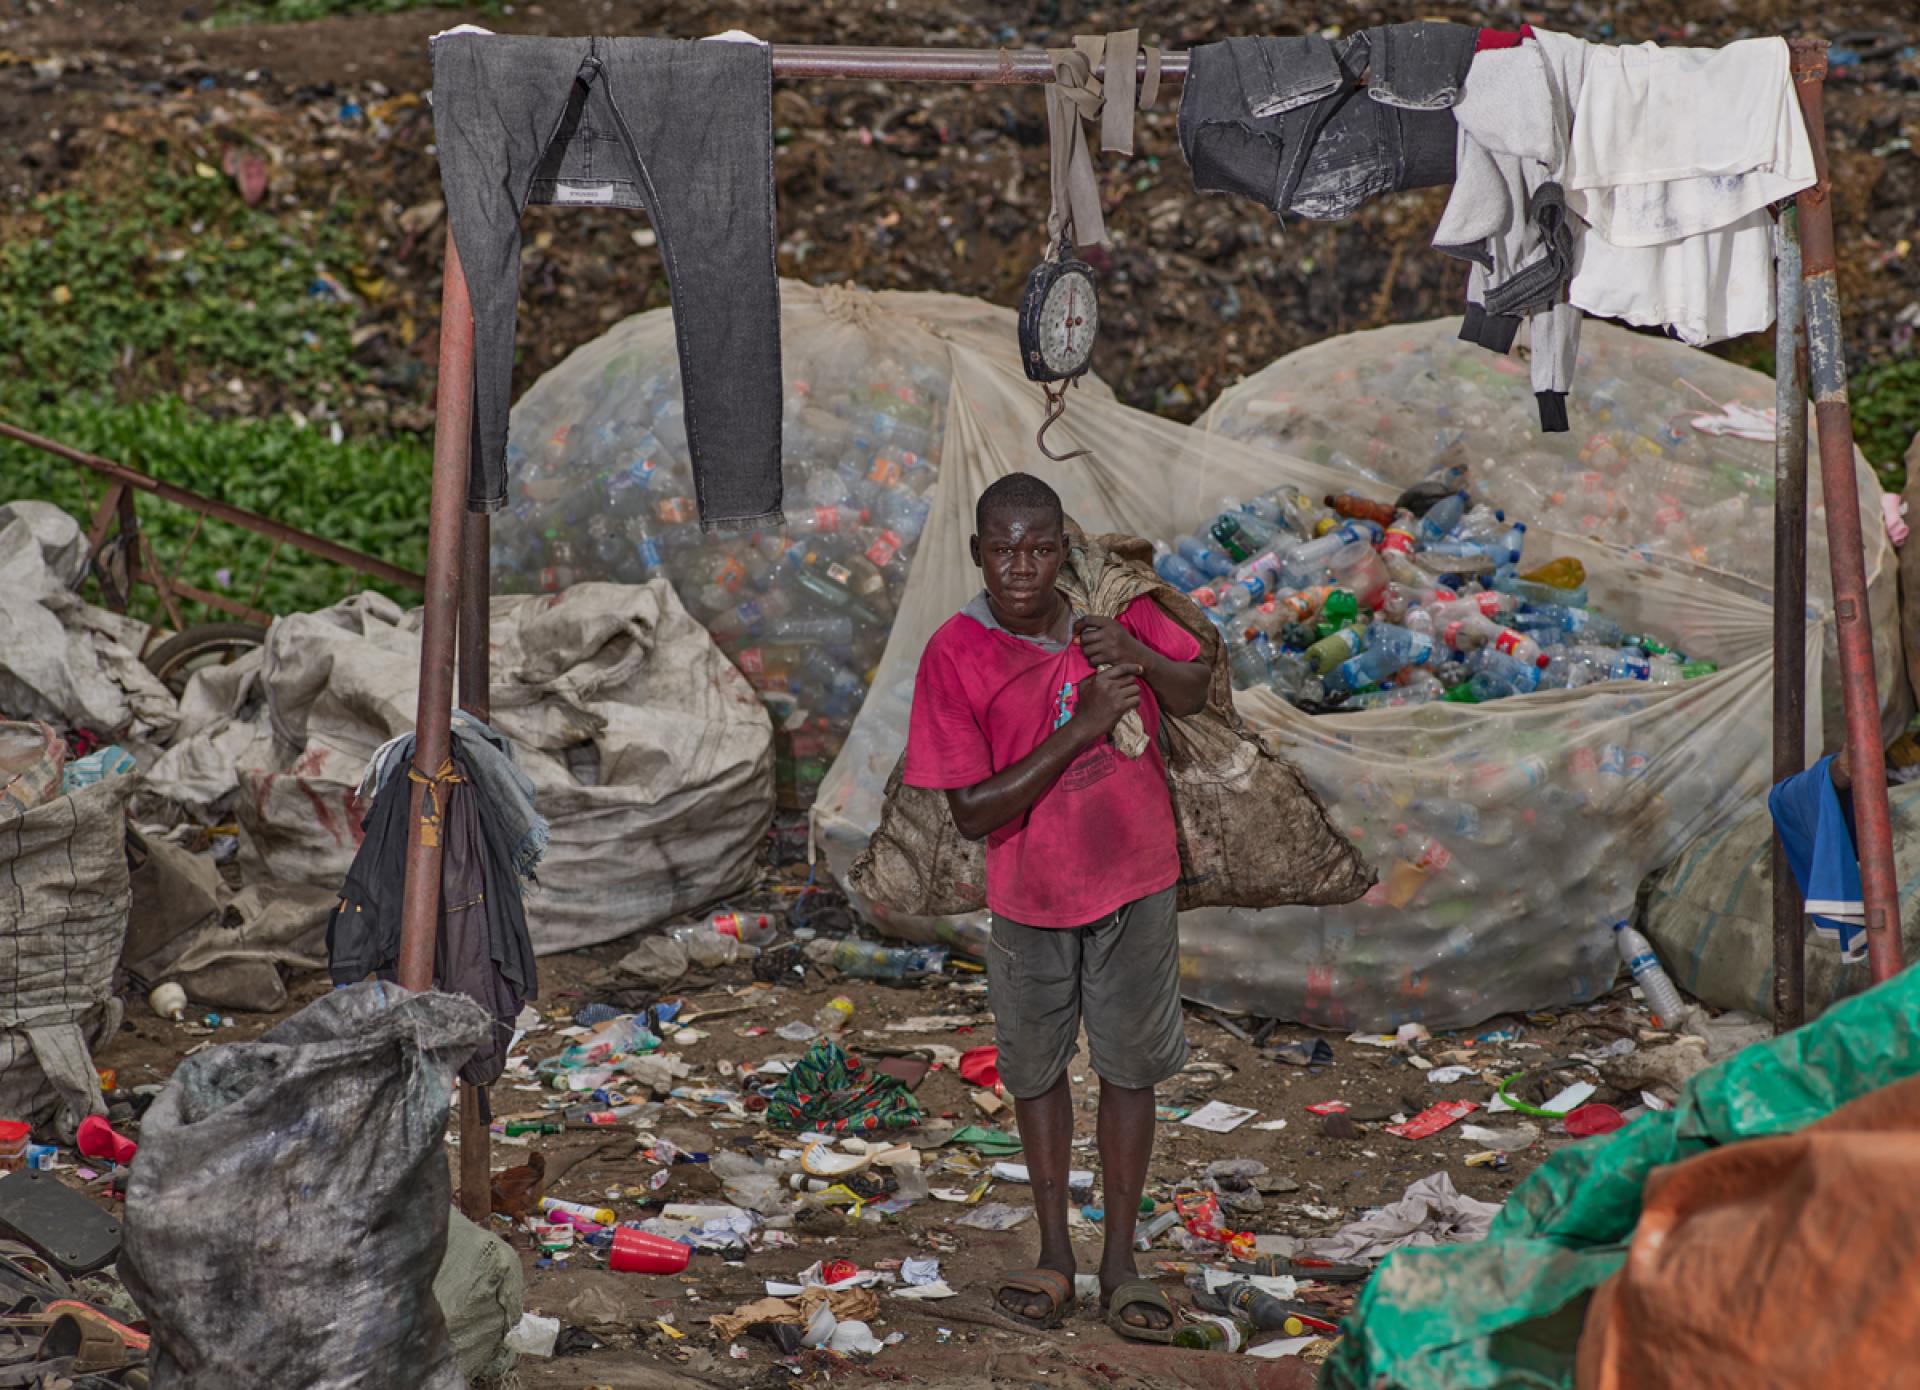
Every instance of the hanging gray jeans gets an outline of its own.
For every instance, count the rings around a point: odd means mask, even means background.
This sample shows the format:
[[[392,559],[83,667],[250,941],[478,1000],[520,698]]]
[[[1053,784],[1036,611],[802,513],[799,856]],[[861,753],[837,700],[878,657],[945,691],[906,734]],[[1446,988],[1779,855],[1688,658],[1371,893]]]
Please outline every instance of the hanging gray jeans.
[[[658,239],[672,297],[689,447],[702,528],[745,529],[780,522],[782,392],[772,159],[770,53],[761,43],[620,38],[554,38],[452,33],[432,44],[435,130],[449,221],[471,294],[476,335],[472,456],[468,504],[475,511],[495,511],[506,501],[506,451],[519,283],[522,214],[529,203],[630,208],[645,211]]]

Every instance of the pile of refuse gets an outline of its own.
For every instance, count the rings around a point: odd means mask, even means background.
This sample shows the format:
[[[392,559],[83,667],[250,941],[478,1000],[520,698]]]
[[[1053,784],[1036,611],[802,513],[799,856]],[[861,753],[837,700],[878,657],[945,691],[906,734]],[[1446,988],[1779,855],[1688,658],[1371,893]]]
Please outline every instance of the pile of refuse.
[[[1564,556],[1522,570],[1528,527],[1490,504],[1473,502],[1462,465],[1454,465],[1408,489],[1390,504],[1350,492],[1326,497],[1323,506],[1297,490],[1275,489],[1243,504],[1229,498],[1213,522],[1175,543],[1156,542],[1156,571],[1198,601],[1224,635],[1236,689],[1266,687],[1300,708],[1375,709],[1437,700],[1476,703],[1547,689],[1575,689],[1603,680],[1638,679],[1666,685],[1717,671],[1714,661],[1690,659],[1656,637],[1634,633],[1590,605],[1582,561]]]

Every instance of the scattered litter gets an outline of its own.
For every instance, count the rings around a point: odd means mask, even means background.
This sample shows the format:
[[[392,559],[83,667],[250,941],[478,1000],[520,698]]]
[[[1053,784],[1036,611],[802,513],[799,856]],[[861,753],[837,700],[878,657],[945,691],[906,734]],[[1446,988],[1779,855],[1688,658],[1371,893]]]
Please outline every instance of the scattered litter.
[[[1254,1109],[1230,1105],[1219,1101],[1212,1101],[1189,1114],[1179,1123],[1215,1133],[1229,1133],[1260,1112]]]
[[[1284,1338],[1248,1348],[1245,1354],[1249,1356],[1272,1359],[1295,1356],[1321,1338],[1317,1336],[1305,1336]]]
[[[1002,1088],[1001,1079],[997,1068],[998,1048],[990,1045],[970,1049],[962,1054],[958,1069],[961,1079],[976,1088],[999,1094]]]
[[[1462,1125],[1459,1137],[1504,1153],[1520,1152],[1538,1140],[1539,1132],[1536,1127],[1520,1122],[1510,1129],[1475,1125]]]
[[[1019,1139],[1004,1132],[970,1124],[954,1132],[948,1142],[973,1148],[984,1156],[994,1157],[1021,1152],[1022,1146]]]
[[[542,1358],[552,1357],[561,1328],[561,1320],[528,1312],[523,1314],[518,1324],[507,1333],[504,1343],[507,1349],[519,1354]]]
[[[1001,1180],[1025,1184],[1031,1181],[1028,1166],[1023,1163],[999,1161],[994,1163],[991,1169],[992,1176]],[[1067,1173],[1067,1185],[1070,1192],[1091,1191],[1094,1181],[1094,1175],[1091,1171],[1072,1169]]]
[[[1567,1134],[1577,1139],[1612,1133],[1624,1127],[1627,1122],[1621,1112],[1614,1107],[1603,1103],[1589,1103],[1574,1110],[1566,1118],[1564,1125]]]
[[[1439,1102],[1404,1123],[1387,1126],[1385,1132],[1410,1140],[1427,1138],[1444,1130],[1478,1108],[1477,1102],[1460,1100]]]
[[[1478,1240],[1485,1236],[1501,1206],[1458,1194],[1449,1175],[1441,1170],[1409,1186],[1401,1199],[1348,1224],[1334,1235],[1302,1242],[1301,1251],[1314,1257],[1334,1261],[1376,1260],[1395,1249]]]
[[[1033,1214],[1031,1207],[1016,1207],[1001,1203],[985,1203],[960,1219],[957,1224],[971,1228],[993,1231],[1009,1230],[1019,1225]]]
[[[1335,1059],[1331,1048],[1324,1039],[1316,1039],[1283,1043],[1269,1050],[1269,1054],[1276,1061],[1297,1066],[1332,1065]]]
[[[1536,1118],[1563,1119],[1592,1096],[1597,1089],[1594,1084],[1583,1081],[1570,1084],[1542,1106],[1535,1106],[1519,1099],[1513,1094],[1511,1088],[1526,1073],[1519,1073],[1504,1079],[1492,1104],[1488,1106],[1490,1114],[1513,1110]]]
[[[1255,1123],[1252,1128],[1256,1130],[1273,1132],[1283,1130],[1287,1127],[1287,1122],[1284,1118]]]
[[[1346,1112],[1349,1108],[1348,1103],[1336,1100],[1331,1100],[1308,1105],[1304,1108],[1310,1113],[1321,1116]]]
[[[1461,1065],[1438,1067],[1434,1068],[1426,1073],[1429,1083],[1437,1085],[1453,1084],[1477,1076],[1479,1072],[1473,1067]]]
[[[713,1315],[710,1324],[720,1342],[732,1341],[750,1328],[765,1324],[805,1330],[806,1345],[824,1345],[842,1319],[859,1323],[880,1316],[880,1299],[871,1289],[855,1287],[828,1289],[815,1287],[788,1298],[766,1297],[733,1309],[733,1313]],[[818,1341],[812,1339],[815,1328],[819,1328]]]
[[[942,1032],[979,1025],[981,1020],[972,1015],[962,1014],[923,1015],[884,1024],[885,1031],[915,1033]]]

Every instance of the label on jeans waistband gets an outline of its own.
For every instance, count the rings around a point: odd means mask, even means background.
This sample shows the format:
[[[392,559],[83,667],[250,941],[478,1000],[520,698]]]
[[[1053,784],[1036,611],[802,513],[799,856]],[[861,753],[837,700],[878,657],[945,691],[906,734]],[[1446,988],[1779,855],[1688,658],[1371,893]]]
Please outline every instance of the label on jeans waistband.
[[[559,204],[612,204],[615,194],[614,186],[610,183],[591,185],[555,182],[554,187],[554,203]]]

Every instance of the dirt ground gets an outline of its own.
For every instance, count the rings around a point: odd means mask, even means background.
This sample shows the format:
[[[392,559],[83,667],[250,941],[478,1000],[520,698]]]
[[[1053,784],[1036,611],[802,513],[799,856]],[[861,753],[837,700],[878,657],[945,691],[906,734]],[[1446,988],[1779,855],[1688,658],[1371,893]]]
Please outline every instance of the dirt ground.
[[[1213,1356],[1123,1342],[1086,1307],[1051,1335],[1009,1328],[992,1312],[992,1279],[1032,1259],[1034,1222],[995,1234],[955,1224],[970,1209],[927,1198],[884,1218],[853,1222],[830,1210],[795,1219],[793,1248],[762,1249],[739,1261],[701,1252],[679,1278],[614,1273],[580,1247],[564,1263],[540,1262],[528,1237],[496,1219],[526,1263],[528,1308],[589,1332],[594,1349],[550,1360],[522,1359],[519,1384],[528,1388],[787,1384],[795,1374],[870,1378],[931,1385],[1054,1384],[1097,1386],[1309,1386],[1308,1362]],[[1280,1024],[1255,1048],[1242,1035],[1260,1024],[1188,1007],[1189,1069],[1159,1093],[1160,1104],[1192,1108],[1218,1099],[1259,1113],[1229,1135],[1161,1122],[1147,1193],[1162,1202],[1197,1184],[1202,1167],[1217,1158],[1255,1158],[1268,1166],[1258,1212],[1229,1213],[1234,1225],[1261,1235],[1306,1238],[1328,1234],[1432,1173],[1445,1171],[1461,1193],[1496,1203],[1566,1139],[1540,1120],[1541,1139],[1497,1169],[1466,1164],[1483,1146],[1453,1130],[1415,1141],[1383,1132],[1390,1114],[1410,1115],[1440,1099],[1488,1100],[1501,1077],[1561,1064],[1555,1075],[1519,1089],[1536,1099],[1589,1071],[1571,1058],[1644,1033],[1647,1015],[1622,992],[1585,1009],[1495,1020],[1399,1052]],[[742,1086],[744,1069],[805,1050],[773,1032],[845,993],[856,1005],[844,1044],[864,1056],[992,1043],[982,975],[961,966],[919,986],[881,985],[809,968],[804,979],[769,986],[738,965],[683,978],[659,996],[679,1000],[699,1039],[670,1038],[666,1048],[692,1067],[687,1086]],[[819,1259],[849,1259],[865,1270],[932,1254],[959,1296],[926,1304],[885,1297],[876,1336],[903,1335],[865,1366],[820,1351],[789,1358],[756,1337],[718,1343],[706,1320],[762,1296],[765,1280],[789,1280]],[[649,1158],[642,1152],[579,1162],[550,1191],[639,1220],[663,1200],[723,1201],[716,1178],[699,1164],[664,1165]],[[625,948],[621,944],[545,959],[539,1008],[546,1022],[521,1044],[530,1062],[561,1049],[574,1012],[598,1000],[629,1007],[653,994],[612,967]],[[125,1030],[96,1058],[125,1088],[163,1080],[184,1053],[211,1040],[205,1028],[162,1021],[136,1002]],[[640,1132],[708,1155],[728,1149],[769,1157],[793,1140],[715,1106],[669,1100]],[[929,1130],[976,1123],[1012,1130],[1012,1114],[984,1115],[950,1066],[934,1066],[916,1091]],[[494,1137],[493,1168],[522,1164],[535,1145],[556,1166],[604,1136]],[[1074,1166],[1099,1170],[1092,1139],[1097,1085],[1081,1056],[1072,1073],[1078,1117]],[[326,990],[322,975],[295,979],[287,1008],[276,1015],[235,1015],[218,1040],[246,1040]],[[535,1112],[554,1093],[511,1074],[492,1090],[496,1117]],[[1138,1259],[1184,1305],[1177,1231]],[[1343,1100],[1360,1119],[1351,1137],[1331,1137],[1308,1105]],[[1275,1061],[1275,1048],[1318,1038],[1332,1050],[1332,1063],[1305,1067]],[[1349,1307],[1356,1285],[1302,1285],[1334,1321]],[[1473,1074],[1445,1086],[1431,1083],[1412,1058],[1434,1063],[1466,1062]],[[952,1145],[923,1152],[933,1186],[973,1183],[971,1174],[940,1175]],[[1088,1272],[1098,1262],[1099,1227],[1076,1222],[1077,1255]],[[1023,1185],[996,1181],[982,1200],[1030,1207]],[[1509,1128],[1521,1117],[1475,1114],[1467,1119]],[[942,1021],[918,1028],[889,1026],[932,1015]],[[1638,1098],[1601,1091],[1625,1108]]]

